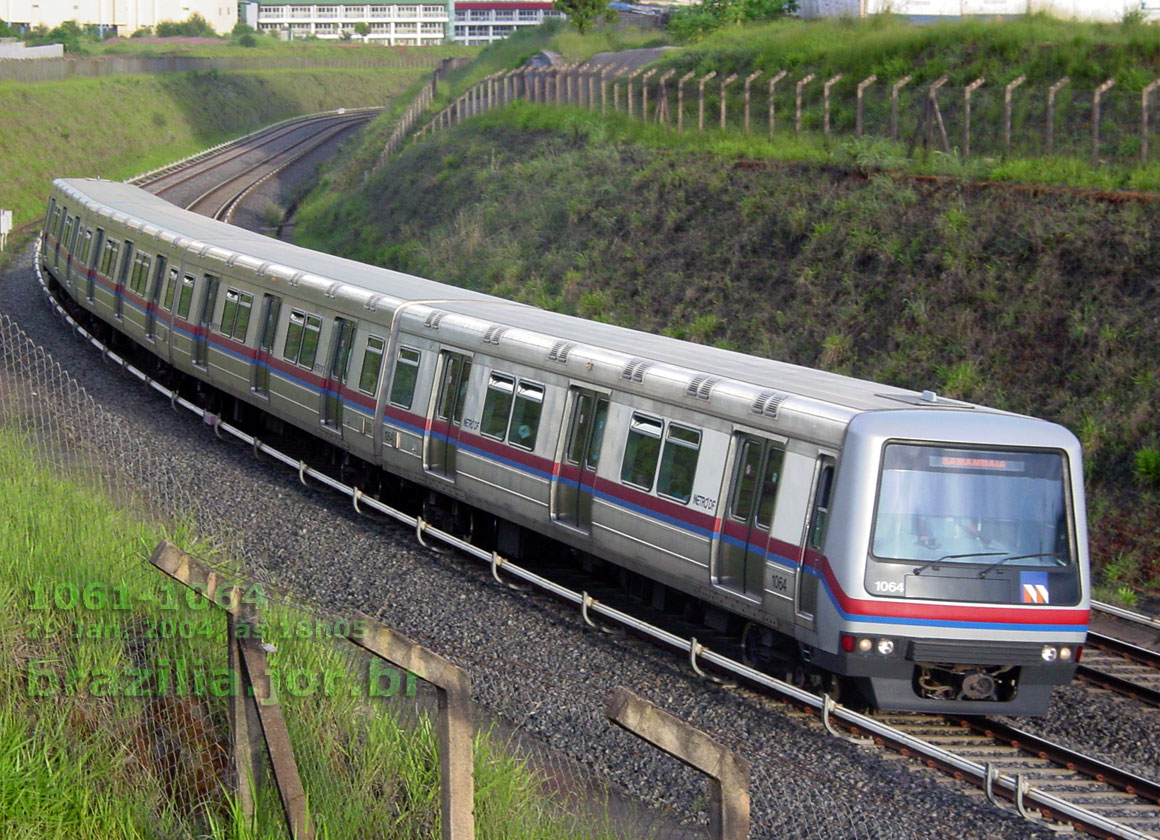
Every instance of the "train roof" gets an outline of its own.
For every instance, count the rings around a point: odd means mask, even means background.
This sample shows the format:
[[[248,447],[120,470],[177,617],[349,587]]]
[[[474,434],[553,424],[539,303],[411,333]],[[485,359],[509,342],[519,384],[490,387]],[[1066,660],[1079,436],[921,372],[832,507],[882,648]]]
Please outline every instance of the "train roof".
[[[303,273],[332,282],[336,281],[374,295],[406,301],[423,301],[448,312],[540,333],[548,337],[675,366],[765,390],[771,390],[828,404],[849,418],[865,410],[910,409],[919,406],[988,409],[939,397],[936,402],[917,392],[878,383],[557,313],[404,273],[314,251],[189,212],[133,185],[92,179],[60,179],[55,183],[68,192],[127,216],[142,224],[145,233],[167,233],[188,241],[175,243],[182,248],[207,245],[268,263],[264,271],[279,270],[288,276]]]

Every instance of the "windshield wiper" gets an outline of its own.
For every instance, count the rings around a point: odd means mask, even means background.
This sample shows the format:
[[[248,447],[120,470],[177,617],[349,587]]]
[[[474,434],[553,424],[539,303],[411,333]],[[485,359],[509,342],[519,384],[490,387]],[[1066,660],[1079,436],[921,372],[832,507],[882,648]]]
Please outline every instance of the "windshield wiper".
[[[949,554],[923,564],[913,570],[912,574],[918,575],[923,571],[929,568],[936,567],[945,560],[955,560],[979,557],[994,556],[998,556],[1005,553],[1004,552],[990,552],[959,554]]]
[[[990,572],[1009,561],[1045,557],[1066,557],[1066,552],[1044,552],[1031,554],[1007,556],[979,572],[978,577],[983,578]]]

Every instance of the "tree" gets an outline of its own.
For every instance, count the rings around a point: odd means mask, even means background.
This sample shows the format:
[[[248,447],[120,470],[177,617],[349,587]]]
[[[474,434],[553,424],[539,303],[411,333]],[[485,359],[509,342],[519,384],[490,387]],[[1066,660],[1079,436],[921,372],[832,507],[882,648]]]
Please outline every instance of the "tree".
[[[770,20],[796,12],[797,0],[702,0],[698,4],[676,10],[671,14],[667,29],[681,41],[696,40],[723,26],[745,22]]]
[[[616,12],[608,7],[608,0],[553,0],[553,8],[566,14],[572,24],[581,35],[586,34],[596,22],[602,19],[612,23],[616,18]]]
[[[156,25],[156,33],[158,37],[206,37],[215,38],[219,37],[217,33],[204,17],[195,12],[184,22],[162,21]]]

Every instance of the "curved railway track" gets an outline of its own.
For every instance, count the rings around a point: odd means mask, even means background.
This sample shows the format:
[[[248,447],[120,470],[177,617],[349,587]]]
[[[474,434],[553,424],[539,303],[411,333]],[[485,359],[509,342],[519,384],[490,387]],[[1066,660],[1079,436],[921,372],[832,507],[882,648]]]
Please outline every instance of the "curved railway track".
[[[688,657],[691,667],[704,676],[706,667],[814,713],[831,734],[885,747],[977,786],[996,806],[1014,808],[1027,819],[1056,829],[1074,827],[1100,837],[1140,840],[1160,837],[1160,785],[991,719],[902,714],[865,715],[810,692],[771,677],[704,646],[697,638],[686,638],[593,598],[586,590],[575,590],[429,525],[424,520],[388,506],[337,479],[282,452],[176,394],[103,345],[63,309],[49,290],[36,261],[37,276],[58,313],[98,350],[179,407],[187,409],[212,425],[217,433],[241,439],[257,455],[265,455],[286,464],[304,484],[309,478],[350,497],[359,513],[369,510],[412,527],[424,546],[433,538],[488,564],[497,581],[510,575],[578,608],[582,619],[595,627],[597,617]],[[1112,679],[1139,687],[1156,683],[1157,653],[1098,634],[1092,634],[1081,676],[1103,686]],[[208,206],[224,216],[259,181],[307,153],[301,150],[292,159],[254,165],[198,198],[195,203],[203,213]],[[193,175],[165,172],[172,185],[188,182]],[[199,159],[197,176],[221,165]],[[1160,623],[1137,615],[1138,620],[1160,627]],[[1106,605],[1093,604],[1093,609],[1111,611]],[[243,153],[228,152],[230,162]],[[321,128],[313,137],[329,132]]]

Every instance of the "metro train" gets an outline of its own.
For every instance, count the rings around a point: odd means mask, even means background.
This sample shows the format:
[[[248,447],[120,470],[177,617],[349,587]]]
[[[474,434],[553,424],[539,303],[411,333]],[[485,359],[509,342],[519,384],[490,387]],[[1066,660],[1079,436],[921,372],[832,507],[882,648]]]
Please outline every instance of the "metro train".
[[[1090,585],[1080,445],[1059,425],[976,405],[568,316],[297,247],[184,211],[134,186],[97,180],[64,179],[54,182],[45,217],[40,260],[60,293],[107,325],[109,337],[134,345],[171,376],[198,383],[233,411],[322,442],[345,463],[425,501],[425,513],[471,529],[506,556],[552,547],[644,582],[654,599],[695,606],[702,621],[740,636],[747,662],[776,674],[824,676],[881,709],[986,714],[1043,714],[1054,686],[1071,680],[1086,638]]]

